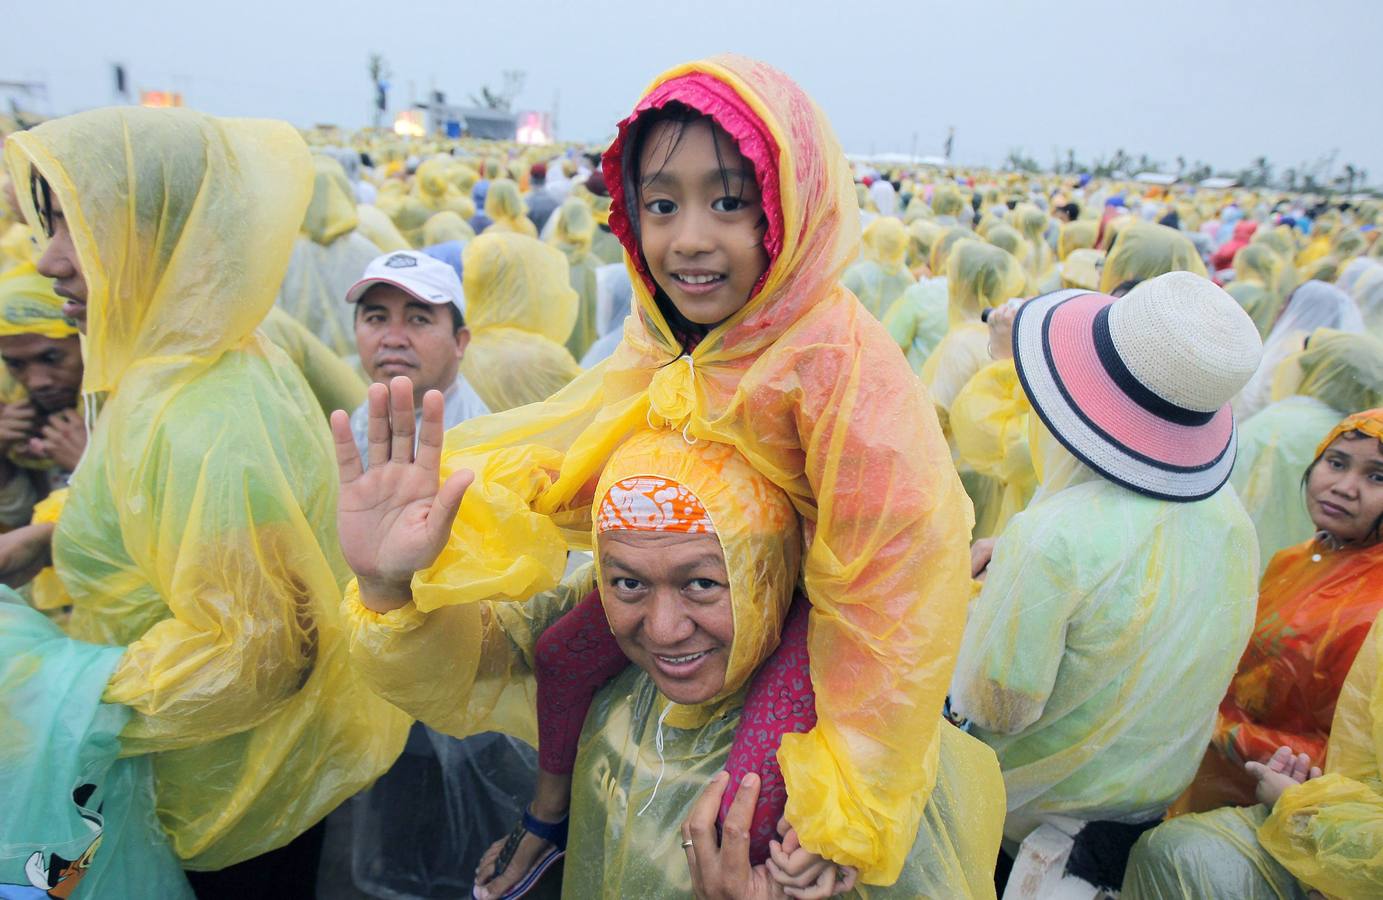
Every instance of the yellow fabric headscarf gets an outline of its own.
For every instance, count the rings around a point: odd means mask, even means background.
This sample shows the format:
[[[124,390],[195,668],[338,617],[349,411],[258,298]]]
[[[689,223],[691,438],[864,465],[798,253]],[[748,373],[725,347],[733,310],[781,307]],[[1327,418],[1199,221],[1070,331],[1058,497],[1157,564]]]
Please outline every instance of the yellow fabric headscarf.
[[[11,336],[25,334],[36,334],[55,340],[79,334],[73,323],[62,315],[63,299],[54,294],[52,280],[39,275],[31,264],[24,264],[0,275],[0,336]]]

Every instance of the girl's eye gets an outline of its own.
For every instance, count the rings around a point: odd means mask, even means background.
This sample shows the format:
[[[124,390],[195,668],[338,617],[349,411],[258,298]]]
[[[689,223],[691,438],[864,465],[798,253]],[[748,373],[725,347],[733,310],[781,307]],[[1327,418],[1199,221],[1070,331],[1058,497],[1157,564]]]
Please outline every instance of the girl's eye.
[[[645,204],[648,211],[655,215],[670,215],[676,212],[676,204],[670,200],[664,199],[657,199]]]
[[[730,213],[736,212],[748,207],[750,204],[741,198],[736,197],[726,196],[713,201],[712,208],[715,212]]]
[[[1334,470],[1341,470],[1345,467],[1343,462],[1336,458],[1327,459],[1327,465]]]

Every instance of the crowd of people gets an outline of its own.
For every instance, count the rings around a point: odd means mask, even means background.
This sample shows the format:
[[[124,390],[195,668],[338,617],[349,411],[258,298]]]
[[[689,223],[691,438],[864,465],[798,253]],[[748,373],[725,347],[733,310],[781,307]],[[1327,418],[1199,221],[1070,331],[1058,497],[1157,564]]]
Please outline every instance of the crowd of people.
[[[348,875],[360,895],[384,898],[651,897],[1383,897],[1383,240],[1383,201],[850,161],[822,112],[786,74],[728,55],[676,67],[653,81],[605,147],[407,139],[125,106],[84,112],[7,134],[0,236],[0,771],[0,898],[316,897],[327,821],[349,821]]]

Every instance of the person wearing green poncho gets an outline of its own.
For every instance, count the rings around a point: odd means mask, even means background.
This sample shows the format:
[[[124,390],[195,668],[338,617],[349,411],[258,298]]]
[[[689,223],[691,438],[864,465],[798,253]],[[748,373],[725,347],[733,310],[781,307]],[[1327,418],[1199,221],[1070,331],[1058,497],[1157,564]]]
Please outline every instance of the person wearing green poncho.
[[[1036,414],[1030,443],[1041,486],[1026,510],[1012,519],[999,538],[967,625],[952,686],[951,705],[998,754],[1007,790],[1006,850],[1010,850],[1054,816],[1083,821],[1093,843],[1106,838],[1110,824],[1151,827],[1191,780],[1218,706],[1254,624],[1257,568],[1254,529],[1227,482],[1235,441],[1228,401],[1256,369],[1261,345],[1250,318],[1224,292],[1200,276],[1176,271],[1144,282],[1121,299],[1072,289],[1048,294],[1020,306],[1012,337],[1019,380]],[[1089,880],[1118,887],[1124,860],[1112,858]]]

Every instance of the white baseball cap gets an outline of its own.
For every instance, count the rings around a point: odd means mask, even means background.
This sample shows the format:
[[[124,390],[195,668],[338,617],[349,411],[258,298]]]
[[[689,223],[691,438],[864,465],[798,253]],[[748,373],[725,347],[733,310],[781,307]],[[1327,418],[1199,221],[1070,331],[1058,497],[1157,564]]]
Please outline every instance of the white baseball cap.
[[[388,253],[377,257],[368,264],[362,278],[349,288],[345,298],[347,303],[356,304],[372,286],[379,284],[390,285],[402,290],[422,302],[434,305],[452,304],[464,315],[465,310],[464,295],[461,280],[453,267],[420,251],[407,250]]]

